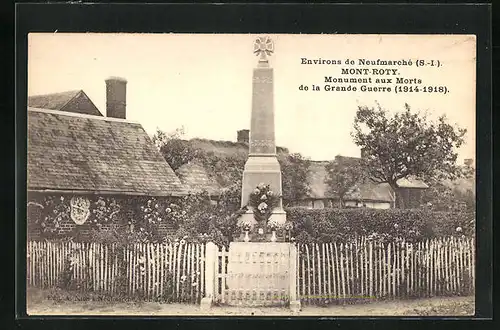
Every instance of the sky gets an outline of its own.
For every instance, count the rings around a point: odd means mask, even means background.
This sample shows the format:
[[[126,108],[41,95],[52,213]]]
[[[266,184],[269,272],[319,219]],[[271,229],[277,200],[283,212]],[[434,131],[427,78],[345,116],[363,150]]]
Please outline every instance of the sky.
[[[338,155],[359,157],[360,151],[351,138],[354,117],[358,106],[374,106],[378,103],[391,113],[404,110],[404,104],[408,103],[413,110],[426,111],[432,120],[445,114],[451,123],[467,129],[466,144],[458,150],[460,163],[465,158],[475,158],[475,92],[476,42],[474,36],[459,35],[270,35],[275,50],[269,60],[274,72],[274,99],[276,144],[315,160],[329,160]],[[118,76],[127,79],[127,119],[139,122],[151,136],[158,129],[169,132],[184,126],[187,138],[202,138],[218,140],[236,141],[236,130],[249,129],[252,97],[252,74],[259,58],[253,54],[253,45],[257,35],[193,34],[144,34],[38,33],[28,35],[28,96],[82,89],[105,115],[105,79],[110,76]],[[399,77],[423,79],[422,86],[446,86],[449,93],[412,93],[360,92],[347,92],[324,91],[325,75],[335,78],[370,77],[341,75],[341,70],[346,68],[398,69]],[[359,66],[358,59],[377,60],[418,60],[440,62],[440,66]],[[302,58],[340,60],[342,65],[313,65],[301,64]],[[346,59],[356,61],[354,66],[344,65]],[[321,91],[310,91],[313,84],[321,87]],[[309,86],[308,92],[299,90],[300,85]]]

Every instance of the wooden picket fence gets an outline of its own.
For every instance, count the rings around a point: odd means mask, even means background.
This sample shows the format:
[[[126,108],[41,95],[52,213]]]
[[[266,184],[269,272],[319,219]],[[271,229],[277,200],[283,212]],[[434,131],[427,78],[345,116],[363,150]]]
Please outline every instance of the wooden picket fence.
[[[67,242],[40,242],[30,241],[27,247],[27,285],[42,288],[51,288],[64,286],[65,279],[70,288],[78,290],[104,293],[113,296],[141,297],[145,300],[162,300],[182,302],[199,302],[204,293],[205,246],[201,244],[155,244],[149,243],[128,245],[120,249],[114,244],[81,243]]]
[[[336,243],[305,245],[298,245],[299,254],[297,287],[298,295],[303,303],[309,304],[342,302],[388,298],[400,298],[427,297],[445,295],[466,295],[474,293],[475,277],[475,248],[474,239],[450,237],[435,239],[413,244],[403,242],[384,244],[378,243],[361,238],[349,243],[340,244]]]
[[[412,244],[403,241],[386,244],[375,242],[363,237],[348,243],[334,243],[297,245],[298,256],[293,271],[296,276],[298,298],[305,304],[332,303],[390,298],[410,298],[452,295],[469,295],[475,292],[475,243],[473,238],[440,238]],[[34,287],[45,288],[63,287],[84,292],[96,292],[111,296],[138,298],[145,300],[198,303],[204,297],[207,283],[214,281],[214,299],[220,302],[230,302],[231,298],[227,283],[229,252],[223,248],[207,259],[206,244],[133,244],[122,247],[112,244],[61,242],[40,242],[30,241],[27,247],[27,284]],[[208,262],[214,269],[211,280],[205,279]],[[265,260],[266,265],[273,260]]]

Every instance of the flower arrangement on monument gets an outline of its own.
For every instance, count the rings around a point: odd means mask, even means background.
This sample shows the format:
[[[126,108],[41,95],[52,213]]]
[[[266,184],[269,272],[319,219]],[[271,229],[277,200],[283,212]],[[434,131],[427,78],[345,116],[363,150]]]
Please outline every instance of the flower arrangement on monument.
[[[272,191],[269,184],[260,183],[254,190],[250,195],[249,201],[249,205],[253,208],[254,217],[257,222],[262,223],[262,222],[266,223],[272,214],[273,209],[277,207],[279,202],[279,196]]]
[[[246,222],[244,223],[243,223],[240,225],[239,225],[243,231],[250,231],[251,229],[251,224]]]
[[[275,221],[271,220],[270,219],[267,223],[267,227],[268,227],[272,234],[271,239],[272,242],[274,242],[277,240],[276,235],[276,231],[281,228],[280,224]]]
[[[276,230],[280,229],[280,224],[278,222],[271,220],[269,222],[268,220],[267,227],[268,227],[270,231],[278,231]]]

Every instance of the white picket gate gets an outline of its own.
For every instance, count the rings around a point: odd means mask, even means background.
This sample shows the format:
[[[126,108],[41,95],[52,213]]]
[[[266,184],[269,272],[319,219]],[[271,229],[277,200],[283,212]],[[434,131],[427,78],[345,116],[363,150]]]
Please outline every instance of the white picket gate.
[[[207,267],[208,272],[206,276],[207,280],[213,276],[213,283],[208,283],[206,289],[207,297],[210,297],[209,293],[213,291],[213,302],[233,306],[284,306],[297,299],[296,269],[297,261],[297,254],[295,245],[287,243],[253,243],[233,242],[227,250],[224,246],[220,249],[207,243],[207,257],[206,264],[213,264],[213,267]]]

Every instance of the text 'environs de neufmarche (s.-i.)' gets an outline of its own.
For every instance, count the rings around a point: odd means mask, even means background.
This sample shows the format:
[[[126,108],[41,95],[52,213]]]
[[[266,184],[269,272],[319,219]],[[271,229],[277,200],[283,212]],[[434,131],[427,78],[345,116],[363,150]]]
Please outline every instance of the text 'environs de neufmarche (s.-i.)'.
[[[442,65],[441,61],[437,59],[394,59],[390,60],[374,59],[356,59],[358,60],[348,59],[343,60],[335,59],[330,59],[316,58],[318,59],[300,58],[300,64],[305,65],[347,65],[370,66],[418,66],[416,67],[430,66],[441,67]]]

